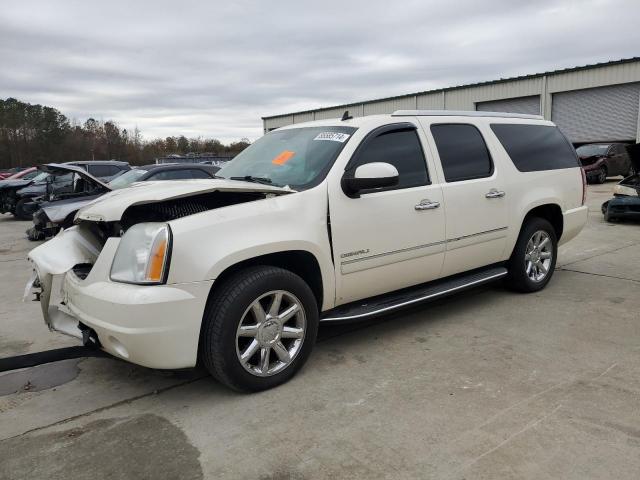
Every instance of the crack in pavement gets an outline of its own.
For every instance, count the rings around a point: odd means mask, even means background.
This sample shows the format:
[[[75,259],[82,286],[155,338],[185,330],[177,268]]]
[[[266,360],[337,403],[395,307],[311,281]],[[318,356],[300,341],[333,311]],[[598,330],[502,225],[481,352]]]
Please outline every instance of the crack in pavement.
[[[572,265],[576,263],[592,259],[607,254],[616,252],[623,249],[635,246],[640,246],[640,242],[638,243],[633,243],[629,245],[625,245],[614,249],[606,251],[590,256],[589,256],[572,261],[562,265],[558,268],[564,268],[565,266]]]
[[[617,279],[625,281],[628,281],[636,283],[640,283],[638,280],[626,277],[620,277],[611,275],[596,273],[577,270],[561,267],[557,270],[563,271],[567,271],[570,272],[596,276],[608,278]]]
[[[533,395],[527,397],[500,411],[481,424],[466,432],[465,435],[471,432],[479,430],[489,425],[506,413],[511,411],[524,404],[528,403],[537,398],[542,397],[548,393],[557,389],[566,389],[559,402],[552,410],[527,422],[524,427],[510,435],[501,442],[451,471],[445,474],[448,477],[456,477],[462,472],[475,464],[482,459],[499,450],[517,437],[535,427],[539,424],[551,417],[563,406],[563,402],[565,402],[575,394],[567,389],[583,380],[590,384],[605,376],[612,370],[618,366],[618,362],[614,362],[604,370],[598,374],[586,379],[584,375],[572,379],[561,382]],[[455,439],[452,443],[459,441],[462,436]]]
[[[204,375],[194,378],[165,387],[161,388],[129,398],[86,412],[63,419],[49,424],[33,428],[23,432],[0,440],[0,443],[25,435],[59,425],[65,424],[83,417],[89,416],[93,414],[98,413],[123,405],[133,402],[152,395],[155,395],[196,382],[209,377],[208,375]]]

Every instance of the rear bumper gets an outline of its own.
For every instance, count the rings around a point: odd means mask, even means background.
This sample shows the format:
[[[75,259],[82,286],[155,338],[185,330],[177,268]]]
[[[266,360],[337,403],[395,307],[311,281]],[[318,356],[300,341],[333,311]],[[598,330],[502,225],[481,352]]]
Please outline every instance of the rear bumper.
[[[576,237],[587,223],[588,213],[588,207],[585,205],[583,206],[568,210],[563,213],[563,232],[558,244],[561,245]]]

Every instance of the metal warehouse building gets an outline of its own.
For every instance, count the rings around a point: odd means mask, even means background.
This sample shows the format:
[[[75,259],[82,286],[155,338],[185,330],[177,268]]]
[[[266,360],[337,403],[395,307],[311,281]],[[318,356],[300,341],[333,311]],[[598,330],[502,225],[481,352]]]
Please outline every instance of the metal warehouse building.
[[[290,124],[316,120],[341,117],[346,109],[355,117],[376,114],[390,113],[401,109],[466,110],[491,111],[537,114],[554,121],[574,144],[601,141],[640,141],[640,56],[627,59],[473,84],[426,91],[404,95],[273,116],[263,117],[265,132]]]

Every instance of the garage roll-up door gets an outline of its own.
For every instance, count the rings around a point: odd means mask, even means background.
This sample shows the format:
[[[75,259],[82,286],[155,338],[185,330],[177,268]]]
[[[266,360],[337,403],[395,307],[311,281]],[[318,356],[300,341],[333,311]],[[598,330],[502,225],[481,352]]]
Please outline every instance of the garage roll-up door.
[[[552,96],[552,119],[566,136],[574,143],[587,142],[625,140],[635,140],[636,136],[640,95],[640,82],[627,84],[557,93]]]
[[[540,114],[540,98],[539,94],[534,96],[530,96],[505,99],[476,103],[476,110],[480,111],[505,112],[538,115]]]

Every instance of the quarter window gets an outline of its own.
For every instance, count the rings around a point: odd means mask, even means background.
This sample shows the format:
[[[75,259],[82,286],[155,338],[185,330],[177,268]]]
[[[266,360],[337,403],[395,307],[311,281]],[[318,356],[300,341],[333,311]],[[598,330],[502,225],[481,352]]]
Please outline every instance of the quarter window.
[[[575,150],[557,127],[545,125],[525,124],[492,124],[491,128],[507,152],[513,163],[519,171],[524,172],[569,168],[574,168],[579,166]],[[589,151],[590,156],[599,150],[596,148]]]
[[[399,175],[398,184],[390,189],[407,188],[429,184],[429,181],[425,159],[421,144],[415,129],[394,130],[381,133],[370,140],[366,140],[361,150],[357,152],[353,162],[348,169],[354,171],[357,167],[369,163],[380,162],[389,163],[397,168]]]
[[[480,132],[475,126],[467,124],[436,124],[431,126],[431,131],[435,141],[439,154],[446,182],[454,182],[491,176],[493,169],[492,161],[486,144]]]
[[[190,169],[191,178],[196,179],[207,179],[211,178],[211,175],[202,170],[196,169],[192,169],[191,171]]]

